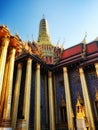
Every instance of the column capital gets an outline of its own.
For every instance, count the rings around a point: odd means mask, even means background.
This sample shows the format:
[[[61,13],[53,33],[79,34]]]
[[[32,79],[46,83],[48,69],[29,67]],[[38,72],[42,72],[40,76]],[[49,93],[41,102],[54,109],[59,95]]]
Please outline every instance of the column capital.
[[[23,65],[23,63],[18,63],[18,68],[21,69]]]
[[[8,50],[8,59],[7,60],[9,60],[9,58],[10,58],[12,54],[16,53],[16,49],[13,47],[9,47]]]
[[[8,46],[9,42],[10,42],[10,38],[8,37],[2,37],[1,40],[1,45],[4,46]]]
[[[96,73],[96,74],[98,78],[98,63],[93,64],[95,65]]]
[[[27,60],[32,60],[32,58],[28,57]]]
[[[98,63],[95,63],[95,68],[97,68],[98,70]]]
[[[66,73],[67,71],[67,67],[63,67],[63,72]]]
[[[81,68],[79,68],[80,75],[82,73],[84,73],[82,66]]]
[[[52,77],[52,72],[50,71],[48,71],[48,77]]]
[[[12,49],[16,49],[15,50],[17,49],[13,46],[9,46],[8,50],[11,51]]]
[[[32,60],[29,56],[27,59],[27,64],[30,64]]]
[[[40,70],[38,69],[40,69],[40,64],[37,63],[36,65],[36,69]]]
[[[9,46],[8,49],[8,55],[11,54],[14,49],[16,52],[16,48],[12,46]]]

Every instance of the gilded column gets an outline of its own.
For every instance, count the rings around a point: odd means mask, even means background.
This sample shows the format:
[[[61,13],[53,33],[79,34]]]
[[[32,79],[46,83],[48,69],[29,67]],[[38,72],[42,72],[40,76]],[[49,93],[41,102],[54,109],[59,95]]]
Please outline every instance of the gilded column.
[[[7,58],[8,62],[8,74],[7,72],[8,76],[7,74],[6,88],[5,100],[4,105],[3,120],[4,122],[5,120],[5,124],[3,125],[6,125],[6,121],[9,122],[8,125],[10,122],[11,118],[10,114],[11,116],[11,107],[12,93],[12,87],[13,77],[14,65],[15,55],[16,49],[12,47],[10,47],[10,50],[8,56],[8,60]]]
[[[41,125],[39,124],[41,124],[40,117],[40,101],[41,103],[40,98],[40,66],[37,62],[36,67],[36,72],[35,85],[35,109],[34,122],[34,130],[40,130],[41,129]]]
[[[29,122],[30,108],[30,97],[31,87],[31,83],[32,69],[32,59],[30,58],[28,58],[27,61],[26,73],[25,84],[24,96],[23,109],[23,113],[24,119],[26,122],[26,128],[24,129],[29,130]]]
[[[12,113],[12,129],[15,130],[16,128],[17,117],[18,109],[19,100],[20,88],[21,82],[22,68],[22,63],[19,63],[17,69],[17,73],[15,86],[13,100]]]
[[[87,117],[89,124],[89,128],[90,126],[89,130],[95,130],[94,120],[91,107],[89,96],[87,86],[85,77],[84,73],[83,68],[79,68],[80,76],[81,83],[82,89],[84,100],[86,111]]]
[[[67,67],[63,67],[64,83],[65,92],[66,100],[66,105],[67,113],[68,127],[69,130],[74,130],[73,118],[72,109],[71,97],[70,93],[70,89],[68,76]]]
[[[0,118],[2,118],[3,114],[3,109],[5,96],[7,86],[7,82],[8,72],[8,59],[6,62],[4,74],[2,87],[1,100],[1,105],[0,114]]]
[[[55,130],[55,123],[54,110],[54,105],[53,98],[54,100],[53,96],[53,92],[52,79],[52,73],[50,70],[48,73],[48,86],[49,100],[49,117],[50,121],[49,119],[50,123],[50,130]]]
[[[98,78],[98,63],[95,63],[95,67],[97,76]]]
[[[10,42],[9,38],[5,37],[3,37],[1,41],[1,46],[0,59],[0,103],[1,101],[1,94],[2,88],[3,78],[5,66],[7,54],[8,44],[9,46],[9,40]]]

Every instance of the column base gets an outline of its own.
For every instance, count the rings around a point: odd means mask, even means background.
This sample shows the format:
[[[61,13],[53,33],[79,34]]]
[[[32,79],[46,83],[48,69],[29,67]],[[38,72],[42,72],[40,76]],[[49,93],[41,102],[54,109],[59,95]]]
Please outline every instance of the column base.
[[[0,127],[0,130],[12,130],[12,128],[8,128]]]
[[[1,122],[0,127],[7,128],[12,128],[11,125],[11,120],[7,119],[1,119]]]
[[[22,119],[18,119],[16,126],[16,130],[27,130],[26,121],[27,120]]]
[[[1,122],[0,126],[0,130],[12,130],[11,123],[11,121],[6,119],[2,119]]]

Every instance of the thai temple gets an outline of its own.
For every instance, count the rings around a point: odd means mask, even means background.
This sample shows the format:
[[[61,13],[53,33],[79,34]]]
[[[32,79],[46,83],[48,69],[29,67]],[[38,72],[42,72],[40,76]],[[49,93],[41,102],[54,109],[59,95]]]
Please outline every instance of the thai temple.
[[[83,41],[76,45],[66,49],[57,45],[53,44],[49,35],[48,24],[46,19],[42,18],[40,22],[39,28],[38,41],[28,41],[27,43],[22,40],[18,34],[12,35],[7,27],[3,25],[0,28],[0,130],[98,130],[98,37],[90,43],[86,43],[86,38],[84,37]]]

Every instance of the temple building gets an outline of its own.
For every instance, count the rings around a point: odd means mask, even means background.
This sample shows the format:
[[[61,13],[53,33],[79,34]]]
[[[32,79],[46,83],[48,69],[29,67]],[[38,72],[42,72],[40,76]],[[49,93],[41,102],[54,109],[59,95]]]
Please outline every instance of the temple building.
[[[48,25],[47,21],[44,17],[40,22],[38,40],[36,41],[28,41],[27,43],[22,40],[18,34],[12,35],[9,30],[6,26],[0,26],[0,130],[98,130],[98,37],[90,43],[86,44],[86,38],[82,39],[84,40],[78,44],[67,49],[61,48],[58,46],[53,44],[50,38],[48,29]]]

